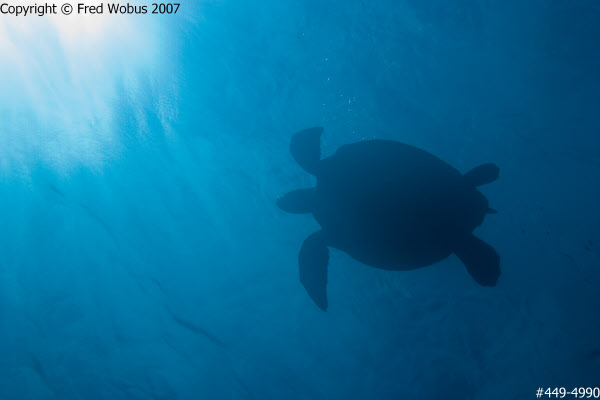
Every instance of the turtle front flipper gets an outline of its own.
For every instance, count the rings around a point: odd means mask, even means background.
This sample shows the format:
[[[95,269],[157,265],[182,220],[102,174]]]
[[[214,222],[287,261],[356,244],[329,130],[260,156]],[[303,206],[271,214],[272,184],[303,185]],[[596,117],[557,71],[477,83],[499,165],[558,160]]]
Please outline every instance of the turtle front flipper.
[[[308,213],[312,212],[314,203],[315,189],[311,188],[309,189],[301,189],[292,191],[280,198],[277,202],[279,208],[289,213],[300,214]]]
[[[329,256],[328,248],[324,239],[323,231],[317,231],[309,236],[304,242],[299,253],[299,273],[301,282],[311,298],[321,310],[326,311],[328,306],[326,289],[327,283],[327,275]]]
[[[499,168],[496,164],[492,163],[487,163],[476,167],[464,174],[464,178],[468,181],[474,186],[479,186],[490,183],[498,179],[499,175]]]
[[[320,138],[323,128],[321,127],[314,127],[299,132],[293,135],[290,145],[290,151],[293,157],[302,168],[311,174],[316,175],[318,170],[318,166],[321,154],[320,149]]]
[[[497,281],[501,273],[500,266],[500,258],[496,251],[488,244],[471,234],[469,234],[465,239],[460,242],[454,252],[465,265],[470,275],[482,286],[496,286]]]

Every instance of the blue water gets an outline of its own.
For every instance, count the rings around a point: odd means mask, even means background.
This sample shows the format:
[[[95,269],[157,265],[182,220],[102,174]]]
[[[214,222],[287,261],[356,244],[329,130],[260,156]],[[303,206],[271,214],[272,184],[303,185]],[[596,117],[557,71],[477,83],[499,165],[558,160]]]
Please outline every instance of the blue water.
[[[0,123],[0,399],[533,399],[538,387],[600,386],[600,229],[600,155],[600,3],[594,0],[556,1],[409,0],[397,1],[223,1],[183,2],[177,15],[90,19],[113,25],[93,37],[89,25],[68,25],[0,15]],[[279,194],[315,183],[288,154],[289,139],[296,130],[323,125],[322,153],[329,156],[342,144],[373,138],[394,139],[425,149],[464,172],[481,163],[494,162],[500,166],[500,180],[481,188],[499,214],[489,216],[476,234],[495,247],[501,257],[502,274],[496,288],[478,287],[455,256],[433,266],[408,272],[389,272],[366,267],[340,251],[332,250],[329,271],[329,309],[325,314],[314,305],[298,281],[297,254],[303,239],[318,228],[312,217],[286,214],[274,206]]]

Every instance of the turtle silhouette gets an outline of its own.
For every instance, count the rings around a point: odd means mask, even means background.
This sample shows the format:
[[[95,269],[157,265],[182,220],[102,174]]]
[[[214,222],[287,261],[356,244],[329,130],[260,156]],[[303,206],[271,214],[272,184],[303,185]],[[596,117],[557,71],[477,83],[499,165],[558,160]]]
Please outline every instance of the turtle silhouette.
[[[283,211],[296,214],[311,213],[322,228],[306,238],[299,252],[299,270],[300,280],[309,295],[319,308],[326,311],[328,306],[326,289],[329,246],[344,251],[356,260],[372,267],[395,271],[409,270],[424,267],[440,261],[453,254],[457,255],[476,282],[484,286],[495,286],[500,275],[499,256],[491,246],[473,235],[472,231],[482,223],[486,214],[496,212],[488,206],[488,200],[476,187],[495,181],[500,169],[493,163],[481,165],[464,174],[431,154],[409,145],[389,140],[368,140],[342,146],[330,157],[321,159],[320,140],[323,128],[315,127],[297,133],[292,137],[290,147],[292,156],[303,169],[317,178],[316,187],[296,190],[288,193],[276,202]]]

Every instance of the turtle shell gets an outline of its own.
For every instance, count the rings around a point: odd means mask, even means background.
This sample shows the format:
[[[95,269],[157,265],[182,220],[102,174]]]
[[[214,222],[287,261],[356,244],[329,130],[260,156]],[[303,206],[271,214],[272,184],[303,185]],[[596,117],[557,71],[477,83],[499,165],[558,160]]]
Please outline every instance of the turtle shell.
[[[333,155],[320,161],[316,174],[317,182],[312,213],[322,228],[328,245],[342,250],[361,262],[379,268],[391,270],[406,270],[426,266],[446,258],[453,252],[456,243],[471,233],[482,221],[488,209],[488,200],[459,171],[431,154],[401,142],[382,140],[370,140],[344,145]]]

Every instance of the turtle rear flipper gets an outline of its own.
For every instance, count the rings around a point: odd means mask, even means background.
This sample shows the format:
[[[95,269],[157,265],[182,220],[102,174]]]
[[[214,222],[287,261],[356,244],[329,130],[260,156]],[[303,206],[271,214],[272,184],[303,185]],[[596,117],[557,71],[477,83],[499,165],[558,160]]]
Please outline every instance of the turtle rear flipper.
[[[474,186],[479,186],[490,183],[498,179],[499,175],[499,168],[496,164],[492,163],[488,163],[476,167],[464,174],[464,178],[468,180]]]
[[[302,168],[311,174],[316,175],[321,154],[320,149],[320,138],[323,128],[321,127],[314,127],[298,132],[292,137],[290,145],[290,150],[293,157]]]
[[[314,187],[309,189],[301,189],[292,191],[280,198],[277,202],[279,208],[289,213],[300,214],[312,212],[313,208],[315,192]]]
[[[470,233],[457,247],[454,252],[465,265],[470,275],[474,278],[476,282],[483,286],[496,286],[497,281],[501,273],[499,262],[500,258],[496,251],[490,245],[479,239]]]
[[[317,231],[309,236],[304,242],[299,253],[299,273],[301,282],[311,298],[321,310],[326,311],[328,306],[326,289],[327,283],[327,275],[329,256],[328,248],[324,240],[322,231]]]

